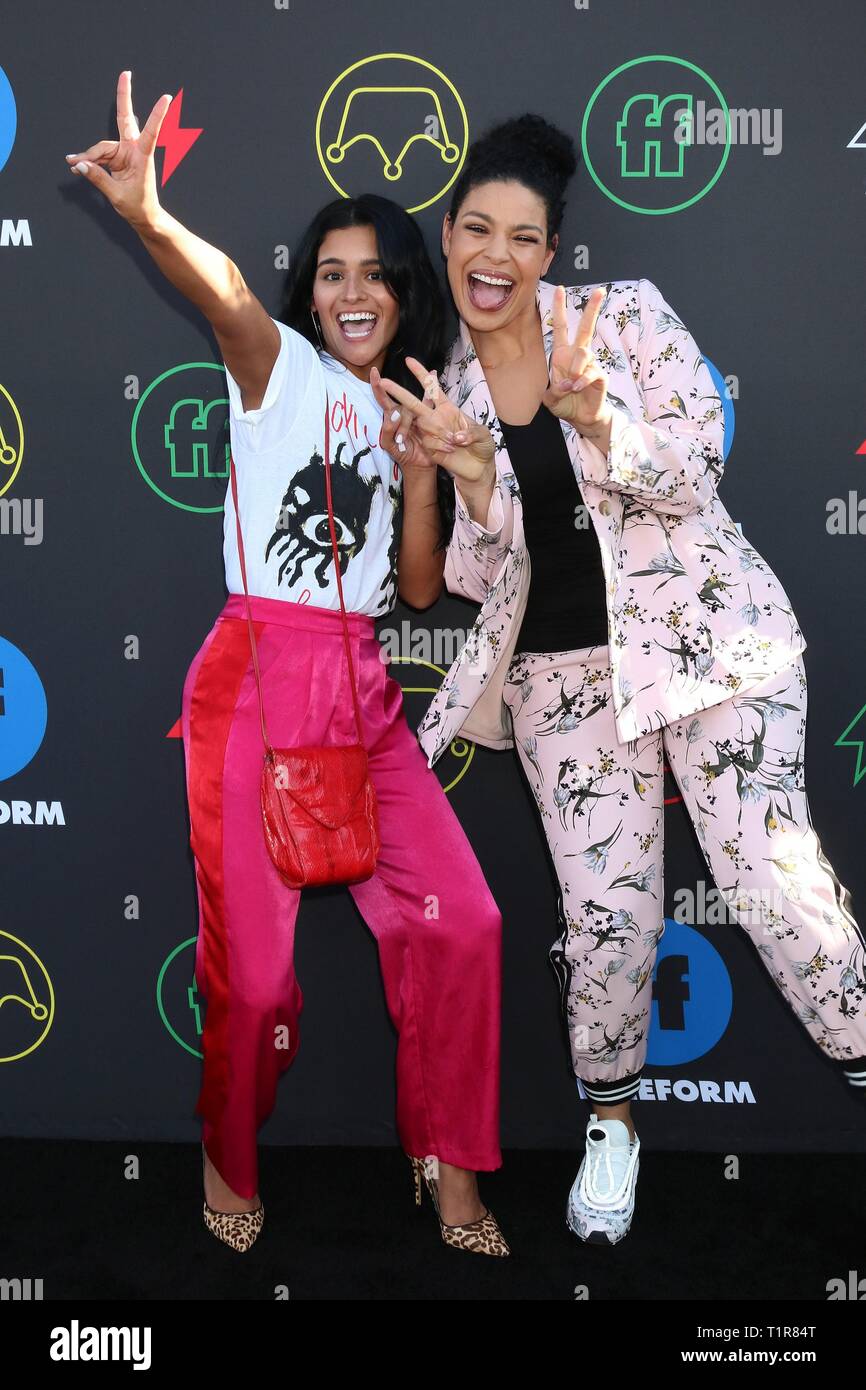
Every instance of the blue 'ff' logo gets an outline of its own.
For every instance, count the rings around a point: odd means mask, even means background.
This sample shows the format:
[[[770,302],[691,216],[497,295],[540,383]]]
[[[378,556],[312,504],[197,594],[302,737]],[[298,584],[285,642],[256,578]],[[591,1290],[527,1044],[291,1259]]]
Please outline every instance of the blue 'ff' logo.
[[[653,979],[651,1022],[649,1033],[647,1063],[654,1065],[676,1065],[686,1063],[702,1056],[715,1046],[727,1028],[732,1010],[732,988],[729,974],[722,958],[711,943],[695,929],[665,917],[665,931],[659,943]]]
[[[4,70],[0,67],[0,171],[5,166],[14,144],[17,127],[17,116],[16,105],[11,85]]]
[[[0,636],[0,781],[13,776],[29,763],[41,745],[47,725],[47,704],[45,692],[39,676],[28,658],[10,642]]]

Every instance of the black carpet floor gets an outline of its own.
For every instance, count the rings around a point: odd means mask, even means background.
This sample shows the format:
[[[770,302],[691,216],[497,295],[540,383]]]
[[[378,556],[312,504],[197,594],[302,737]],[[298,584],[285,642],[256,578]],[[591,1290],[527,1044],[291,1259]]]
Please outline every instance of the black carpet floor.
[[[415,1208],[410,1165],[398,1149],[260,1148],[260,1187],[265,1207],[265,1227],[252,1249],[241,1255],[218,1242],[203,1225],[200,1147],[192,1145],[6,1139],[0,1143],[0,1174],[4,1203],[1,1277],[41,1279],[44,1300],[404,1300],[793,1300],[826,1301],[828,1281],[866,1274],[866,1210],[863,1155],[739,1155],[740,1177],[726,1179],[724,1156],[642,1152],[632,1232],[615,1248],[586,1247],[566,1229],[563,1210],[579,1159],[569,1152],[509,1151],[500,1172],[481,1176],[481,1191],[512,1246],[513,1258],[498,1260],[450,1250],[442,1244],[429,1197]],[[140,1161],[138,1179],[123,1177],[130,1152]]]

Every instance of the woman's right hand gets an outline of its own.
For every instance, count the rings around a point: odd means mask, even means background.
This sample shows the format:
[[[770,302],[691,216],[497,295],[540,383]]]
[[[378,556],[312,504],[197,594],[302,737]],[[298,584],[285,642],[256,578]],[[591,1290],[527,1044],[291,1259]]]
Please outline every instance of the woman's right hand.
[[[419,360],[406,355],[406,364],[425,389],[424,398],[420,400],[389,378],[380,377],[382,389],[413,416],[412,431],[431,460],[470,486],[491,486],[495,478],[495,443],[490,430],[460,411],[442,391],[435,372],[428,371]]]
[[[370,383],[377,401],[383,412],[383,420],[379,438],[379,445],[405,473],[408,468],[416,472],[435,471],[436,464],[414,427],[414,417],[407,407],[397,407],[383,388],[381,375],[376,367],[371,367]],[[450,451],[450,446],[442,444],[442,449]]]
[[[68,165],[102,192],[120,216],[134,226],[152,226],[161,208],[157,193],[154,156],[154,150],[161,126],[173,98],[169,93],[161,96],[154,106],[141,132],[132,108],[131,87],[131,70],[120,73],[117,86],[117,122],[120,139],[99,141],[81,153],[66,156]],[[83,163],[85,167],[75,168]]]

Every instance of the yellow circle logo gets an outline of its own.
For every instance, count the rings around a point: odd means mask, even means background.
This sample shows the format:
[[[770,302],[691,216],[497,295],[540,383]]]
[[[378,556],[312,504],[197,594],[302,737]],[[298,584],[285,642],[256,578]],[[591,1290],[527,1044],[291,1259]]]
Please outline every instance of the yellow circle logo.
[[[447,795],[461,780],[466,774],[473,760],[475,747],[473,743],[458,736],[451,740],[448,750],[455,760],[457,771],[452,767],[447,772],[444,757],[439,767],[440,772],[451,779],[443,783],[443,789]],[[390,656],[390,664],[396,663],[426,668],[444,678],[446,671],[440,666],[419,656]],[[436,694],[439,687],[426,684],[411,685],[400,682],[404,695],[421,695],[428,697]],[[414,728],[416,721],[410,720],[410,727]],[[423,674],[419,674],[418,679],[425,680]]]
[[[24,452],[24,431],[22,419],[15,403],[8,391],[0,383],[0,497],[6,492],[14,480],[20,468]]]
[[[52,1025],[55,1005],[54,992],[48,972],[37,954],[20,939],[5,931],[0,931],[0,1015],[4,1024],[1,1062],[16,1061],[31,1053],[41,1044]]]
[[[316,145],[319,161],[328,180],[343,198],[363,192],[376,192],[401,202],[406,211],[415,213],[431,205],[454,184],[464,161],[468,144],[468,123],[464,105],[452,82],[430,62],[410,55],[388,52],[359,60],[339,75],[325,93],[316,118]]]

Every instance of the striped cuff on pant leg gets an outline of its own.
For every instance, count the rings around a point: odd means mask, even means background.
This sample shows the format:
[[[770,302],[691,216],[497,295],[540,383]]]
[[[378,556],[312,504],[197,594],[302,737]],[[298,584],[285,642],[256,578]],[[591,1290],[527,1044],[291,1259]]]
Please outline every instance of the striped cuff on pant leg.
[[[583,1078],[579,1078],[588,1099],[594,1103],[605,1105],[615,1105],[629,1101],[637,1095],[641,1082],[642,1070],[628,1076],[610,1081],[587,1081]]]
[[[836,1063],[842,1070],[844,1077],[852,1087],[866,1095],[866,1055],[864,1057],[840,1060]]]

